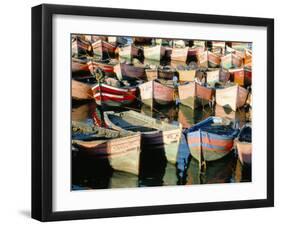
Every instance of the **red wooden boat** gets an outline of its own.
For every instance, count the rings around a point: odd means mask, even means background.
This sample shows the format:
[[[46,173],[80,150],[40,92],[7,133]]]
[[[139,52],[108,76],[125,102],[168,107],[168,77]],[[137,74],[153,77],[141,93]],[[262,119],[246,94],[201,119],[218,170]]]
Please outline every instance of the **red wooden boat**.
[[[252,84],[252,71],[250,69],[244,68],[237,68],[239,69],[235,69],[229,70],[233,78],[234,83],[238,84],[238,85],[246,87]]]
[[[97,61],[90,61],[86,64],[88,64],[89,69],[92,74],[93,74],[96,68],[100,68],[106,75],[114,75],[114,66],[115,64],[108,62],[110,63],[106,63]]]
[[[72,58],[72,65],[71,63],[72,69],[72,74],[73,76],[77,76],[90,75],[90,71],[88,65],[85,61],[77,59],[78,58]]]
[[[98,105],[102,105],[103,104],[109,106],[116,106],[118,107],[128,105],[132,103],[136,100],[137,91],[135,87],[125,87],[119,88],[115,87],[102,83],[101,84],[97,84],[92,87],[93,95],[93,96],[95,100]]]

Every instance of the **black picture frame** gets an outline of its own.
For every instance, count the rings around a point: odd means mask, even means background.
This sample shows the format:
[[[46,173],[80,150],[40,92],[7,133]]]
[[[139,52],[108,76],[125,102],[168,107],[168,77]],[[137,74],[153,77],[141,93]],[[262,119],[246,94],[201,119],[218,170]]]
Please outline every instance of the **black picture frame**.
[[[220,210],[265,207],[270,207],[274,206],[274,19],[246,17],[211,15],[170,12],[149,11],[126,9],[73,6],[43,4],[32,8],[32,218],[42,221],[71,220],[76,219],[115,217],[140,215],[161,214],[201,211]],[[102,209],[88,210],[79,210],[56,212],[52,210],[52,112],[52,95],[52,20],[54,14],[122,18],[173,21],[204,23],[232,25],[242,25],[262,27],[267,28],[267,136],[267,198],[263,199],[240,201],[210,202],[206,203],[184,204],[176,204],[153,206]]]

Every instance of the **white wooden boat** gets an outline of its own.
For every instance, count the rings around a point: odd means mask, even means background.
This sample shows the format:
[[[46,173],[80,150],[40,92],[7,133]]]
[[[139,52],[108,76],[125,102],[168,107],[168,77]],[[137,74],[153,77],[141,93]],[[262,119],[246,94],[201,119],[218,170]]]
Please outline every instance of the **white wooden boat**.
[[[168,161],[174,164],[176,163],[178,148],[181,136],[181,125],[175,125],[162,121],[153,118],[142,114],[135,111],[130,110],[119,113],[109,112],[104,112],[104,119],[107,126],[112,129],[119,131],[124,131],[141,132],[141,141],[142,147],[153,147],[157,148],[162,147],[165,151],[166,157]]]
[[[234,85],[229,87],[220,89],[216,89],[216,103],[221,106],[229,108],[235,111],[239,108],[245,105],[247,99],[248,93],[248,91],[244,88],[238,85]]]

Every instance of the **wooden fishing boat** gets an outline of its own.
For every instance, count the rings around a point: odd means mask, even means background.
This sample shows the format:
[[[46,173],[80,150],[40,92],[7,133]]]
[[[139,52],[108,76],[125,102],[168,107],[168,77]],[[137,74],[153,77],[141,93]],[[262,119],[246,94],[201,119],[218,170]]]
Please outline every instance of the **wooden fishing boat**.
[[[250,68],[251,70],[252,66],[252,51],[247,49],[245,51],[244,63],[244,67]]]
[[[236,84],[232,86],[220,89],[216,89],[216,103],[221,106],[229,108],[235,111],[239,108],[243,106],[246,102],[248,94],[248,91],[244,88]]]
[[[220,55],[224,55],[225,51],[225,47],[226,45],[224,41],[212,41],[211,44],[211,52],[213,52],[215,54]]]
[[[76,58],[72,58],[72,64],[71,62],[72,72],[72,76],[86,76],[90,75],[90,71],[87,63],[85,60],[81,60]]]
[[[182,69],[178,69],[177,71],[179,75],[179,81],[182,82],[193,82],[195,79],[196,74],[196,70],[190,70]]]
[[[221,63],[221,59],[219,55],[216,54],[209,51],[207,51],[208,65],[208,66],[212,68],[219,67],[220,63]]]
[[[186,44],[184,40],[173,40],[173,48],[185,48],[186,46]]]
[[[128,79],[144,79],[146,78],[145,73],[145,66],[143,65],[138,65],[122,63],[121,63],[114,65],[114,71],[116,74],[118,79],[121,80],[125,78]]]
[[[72,93],[72,99],[77,100],[89,100],[93,98],[91,90],[91,88],[88,84],[77,81],[73,79],[72,80],[72,90],[71,95]]]
[[[158,78],[158,69],[156,68],[148,68],[146,69],[145,70],[146,78],[149,82],[150,81],[154,80]]]
[[[209,88],[203,86],[195,82],[190,82],[190,83],[183,85],[179,85],[178,87],[180,103],[194,109],[198,107],[203,106],[208,104],[212,101],[213,95],[213,90]]]
[[[107,42],[102,40],[95,41],[97,42],[92,43],[92,47],[94,55],[100,56],[103,59],[108,59],[114,57],[115,53],[115,51],[116,47],[113,45]]]
[[[137,91],[135,87],[125,87],[119,88],[115,87],[102,83],[98,84],[97,84],[92,87],[93,96],[95,100],[98,105],[103,105],[103,104],[107,106],[117,107],[129,105],[133,103],[136,99],[137,93]]]
[[[139,165],[140,153],[141,137],[140,133],[135,132],[123,131],[116,131],[96,126],[92,127],[85,123],[72,121],[72,144],[79,149],[79,151],[90,158],[97,158],[108,159],[110,164],[113,169],[120,171],[131,173],[137,175],[139,174]]]
[[[236,145],[239,159],[242,164],[251,164],[252,160],[252,129],[251,124],[247,123],[242,128],[237,140],[236,141]]]
[[[240,130],[232,128],[232,124],[231,121],[223,118],[215,117],[208,117],[208,118],[196,124],[187,130],[187,142],[192,156],[200,162],[211,161],[217,160],[225,156],[231,152],[233,147],[235,137],[238,135],[239,131]]]
[[[159,67],[158,70],[158,78],[163,79],[170,80],[174,79],[173,78],[176,74],[176,70],[174,68],[167,66],[163,66],[165,67]]]
[[[118,51],[119,57],[129,59],[133,59],[131,58],[137,57],[139,56],[140,48],[138,48],[135,46],[131,44],[132,45],[128,45],[123,47],[118,47]]]
[[[147,59],[158,61],[160,61],[165,54],[165,47],[164,47],[160,45],[156,45],[158,46],[144,47],[143,52],[144,50],[144,57]]]
[[[205,72],[207,73],[207,81],[208,85],[213,86],[215,86],[215,84],[220,82],[220,69],[216,69],[214,70],[209,71]]]
[[[238,84],[238,85],[246,87],[252,84],[252,71],[250,69],[246,68],[240,68],[236,69],[230,69],[229,71],[233,78],[234,83]]]
[[[141,100],[144,104],[149,106],[153,108],[154,104],[165,105],[171,104],[174,100],[174,94],[175,90],[174,88],[167,85],[164,85],[159,82],[155,80],[151,81],[149,81],[138,86],[140,91]]]
[[[124,45],[127,44],[127,39],[123,37],[119,36],[108,36],[107,41],[114,46],[116,46],[120,44],[120,45]]]
[[[91,46],[90,43],[83,40],[78,36],[74,36],[72,39],[72,56],[78,58],[84,56],[84,57],[89,54],[91,50]]]
[[[174,48],[172,49],[171,60],[177,61],[186,62],[187,60],[188,51],[189,47],[184,47],[186,48]]]
[[[234,53],[231,53],[221,57],[221,65],[224,69],[237,68],[241,66],[242,65],[242,61],[243,59],[241,57]]]
[[[113,76],[115,74],[114,71],[114,66],[117,65],[111,62],[108,63],[100,61],[95,61],[91,60],[93,61],[88,61],[88,66],[91,73],[92,74],[94,74],[94,71],[98,68],[100,68],[105,74],[109,76]]]
[[[208,68],[208,51],[205,51],[199,54],[198,54],[197,58],[198,56],[198,66],[201,68]]]
[[[205,48],[206,46],[206,41],[198,40],[194,40],[193,42],[193,46],[198,47]]]
[[[137,131],[141,133],[141,146],[143,147],[155,147],[155,149],[159,148],[163,148],[165,150],[165,154],[168,161],[174,164],[176,163],[177,153],[180,140],[181,136],[181,125],[176,125],[170,124],[166,122],[158,120],[142,114],[135,111],[127,111],[119,113],[109,112],[104,112],[104,119],[107,126],[112,129],[119,131],[130,131],[135,132]],[[142,151],[147,149],[143,148]]]
[[[252,43],[244,42],[231,42],[231,47],[236,50],[240,51],[244,51],[246,49],[251,49],[252,47]]]

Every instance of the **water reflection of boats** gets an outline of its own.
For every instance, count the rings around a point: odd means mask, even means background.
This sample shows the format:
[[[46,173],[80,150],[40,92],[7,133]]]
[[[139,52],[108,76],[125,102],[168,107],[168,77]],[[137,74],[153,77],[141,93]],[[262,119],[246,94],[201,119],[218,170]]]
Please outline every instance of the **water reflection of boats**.
[[[225,183],[230,183],[232,180],[232,173],[235,166],[236,160],[235,162],[236,158],[231,153],[223,158],[216,161],[210,162],[207,163],[207,166],[203,174],[200,170],[199,162],[194,158],[191,158],[189,164],[188,163],[187,176],[187,183],[188,185],[197,184],[204,184]]]
[[[71,166],[72,172],[71,174],[72,178],[72,185],[75,185],[76,189],[83,190],[91,188],[98,189],[104,189],[110,187],[110,179],[112,175],[113,171],[108,159],[104,158],[103,159],[99,158],[94,158],[90,157],[83,152],[79,152],[77,153],[72,152],[72,168]]]
[[[236,145],[240,162],[243,164],[251,164],[252,160],[252,129],[251,124],[248,123],[243,126],[236,142]]]
[[[93,96],[95,100],[98,105],[115,106],[124,106],[132,104],[136,99],[136,91],[137,93],[136,87],[125,87],[127,86],[117,88],[106,84],[104,83],[100,83],[92,87],[93,95]]]
[[[196,124],[187,130],[187,142],[192,156],[200,162],[211,161],[217,160],[227,155],[232,151],[235,137],[238,135],[239,129],[234,129],[231,121],[223,118],[215,117],[210,117]]]
[[[215,116],[229,119],[238,123],[240,128],[241,127],[243,126],[248,119],[245,109],[239,109],[239,111],[234,111],[229,108],[220,106],[221,105],[216,105],[215,108]]]
[[[182,124],[183,128],[189,128],[200,121],[212,115],[212,110],[210,107],[206,107],[202,109],[198,110],[193,109],[184,105],[180,104],[179,106],[178,117],[178,121]]]
[[[172,163],[176,163],[177,153],[180,140],[181,136],[181,125],[175,125],[143,115],[143,114],[131,110],[119,113],[109,112],[104,112],[104,118],[106,125],[110,128],[120,131],[124,131],[141,132],[141,141],[143,146],[150,147],[159,147],[165,150],[165,153],[168,161]]]
[[[252,165],[250,164],[245,164],[243,165],[237,158],[236,165],[234,172],[234,178],[235,182],[251,182],[252,180]]]
[[[134,133],[127,131],[116,131],[108,129],[97,127],[91,127],[85,123],[72,121],[72,144],[80,150],[83,154],[93,158],[104,158],[109,160],[109,162],[113,169],[126,172],[132,173],[138,175],[139,171],[139,162],[140,144],[141,138],[140,133]]]
[[[213,96],[213,90],[209,88],[203,86],[195,82],[192,82],[187,84],[181,85],[178,87],[179,91],[179,97],[181,104],[191,107],[192,109],[209,104],[212,100]]]
[[[164,85],[157,81],[153,80],[142,84],[138,86],[140,91],[141,101],[145,104],[152,107],[155,105],[153,104],[166,105],[171,104],[174,100],[174,95],[175,89],[172,87],[165,85]]]

